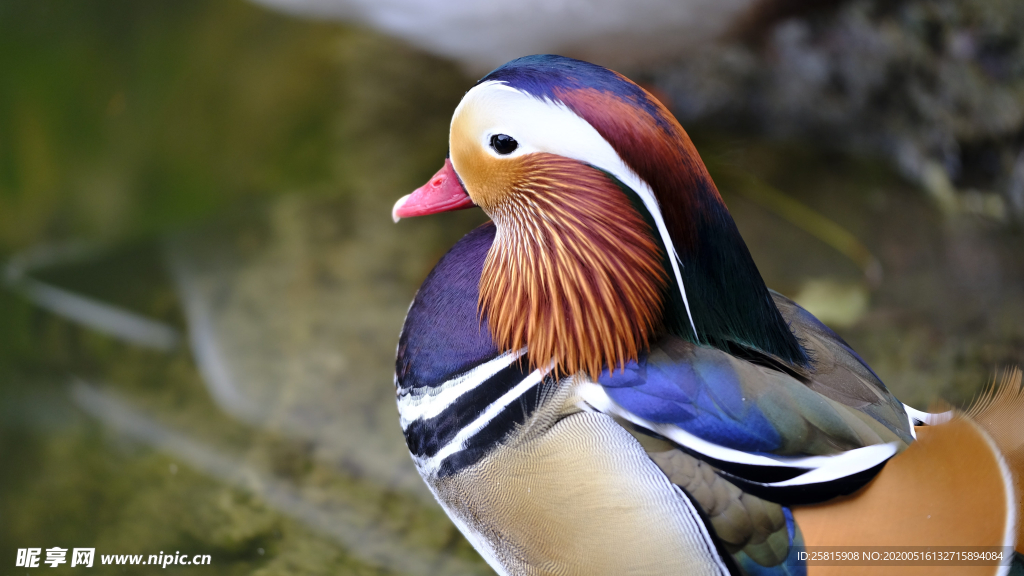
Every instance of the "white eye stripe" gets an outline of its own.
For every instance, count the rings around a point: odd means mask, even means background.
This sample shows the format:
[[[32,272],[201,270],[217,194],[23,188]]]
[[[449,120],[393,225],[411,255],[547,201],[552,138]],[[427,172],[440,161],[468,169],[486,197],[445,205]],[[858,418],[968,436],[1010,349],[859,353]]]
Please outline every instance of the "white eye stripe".
[[[669,259],[694,335],[698,337],[681,274],[680,261],[657,201],[649,185],[627,166],[608,141],[603,138],[593,126],[562,103],[535,97],[497,81],[486,81],[472,88],[461,101],[453,116],[453,127],[456,122],[467,123],[470,131],[485,140],[483,147],[492,157],[504,159],[537,152],[551,153],[586,163],[609,173],[636,192],[651,215],[662,241],[670,255]],[[489,145],[489,136],[501,133],[517,139],[518,147],[512,154],[500,155]],[[460,168],[453,157],[453,165],[457,173]]]

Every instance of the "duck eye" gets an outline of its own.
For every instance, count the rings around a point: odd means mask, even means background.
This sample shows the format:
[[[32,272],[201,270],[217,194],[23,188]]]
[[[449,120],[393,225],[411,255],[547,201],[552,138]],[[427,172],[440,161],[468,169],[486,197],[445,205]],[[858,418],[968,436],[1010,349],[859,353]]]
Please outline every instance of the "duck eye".
[[[517,149],[518,145],[517,141],[513,138],[505,134],[497,134],[491,136],[490,143],[491,147],[500,155],[506,155],[511,153]]]

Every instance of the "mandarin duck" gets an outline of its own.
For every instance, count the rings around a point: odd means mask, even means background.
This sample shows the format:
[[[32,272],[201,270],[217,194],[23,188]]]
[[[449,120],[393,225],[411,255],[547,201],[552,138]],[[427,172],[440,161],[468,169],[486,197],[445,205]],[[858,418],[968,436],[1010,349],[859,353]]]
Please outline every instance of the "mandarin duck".
[[[766,287],[719,193],[684,129],[663,105],[637,84],[605,68],[561,56],[520,57],[489,73],[465,94],[451,121],[448,159],[430,182],[394,204],[393,219],[479,206],[492,220],[465,235],[437,264],[415,296],[399,339],[395,379],[400,421],[414,463],[433,494],[463,534],[496,572],[508,575],[563,574],[822,574],[859,568],[810,565],[797,552],[815,546],[1001,546],[1010,551],[1021,539],[1017,525],[1024,458],[1021,424],[1024,406],[1018,371],[968,413],[927,414],[901,404],[846,342],[799,305]],[[1010,569],[1003,564],[954,568],[992,575]]]

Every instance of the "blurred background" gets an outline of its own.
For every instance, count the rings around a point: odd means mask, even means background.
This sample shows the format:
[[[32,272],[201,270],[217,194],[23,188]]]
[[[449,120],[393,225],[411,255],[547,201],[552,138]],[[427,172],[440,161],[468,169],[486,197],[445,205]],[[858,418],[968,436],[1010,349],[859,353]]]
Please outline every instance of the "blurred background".
[[[1003,367],[1024,364],[1024,4],[1015,1],[589,0],[494,2],[418,0],[80,0],[8,0],[0,5],[0,564],[12,574],[17,547],[96,547],[95,573],[151,573],[153,567],[99,567],[99,554],[211,554],[214,566],[173,568],[182,574],[485,574],[489,571],[433,502],[408,459],[394,410],[393,355],[403,316],[416,288],[439,257],[485,216],[474,210],[391,224],[392,202],[431,177],[446,155],[449,115],[479,75],[515,56],[554,51],[612,66],[655,91],[688,127],[770,286],[798,300],[848,339],[902,400],[923,409],[940,399],[962,406]]]

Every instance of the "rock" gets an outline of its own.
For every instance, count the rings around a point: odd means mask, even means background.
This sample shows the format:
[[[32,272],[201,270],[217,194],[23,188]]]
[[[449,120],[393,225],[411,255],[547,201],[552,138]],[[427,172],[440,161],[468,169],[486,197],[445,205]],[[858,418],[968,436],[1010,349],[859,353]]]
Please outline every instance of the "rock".
[[[756,0],[636,0],[629,2],[614,0],[521,0],[517,2],[481,2],[474,0],[429,1],[421,0],[255,0],[261,4],[295,14],[357,22],[402,39],[424,50],[459,61],[475,72],[486,71],[518,56],[540,53],[560,53],[615,66],[637,66],[657,59],[689,52],[722,36],[750,15],[756,6],[763,3]]]

